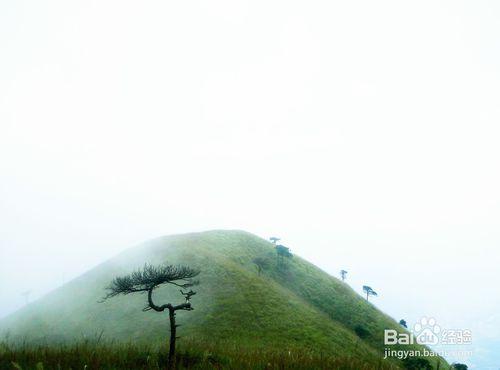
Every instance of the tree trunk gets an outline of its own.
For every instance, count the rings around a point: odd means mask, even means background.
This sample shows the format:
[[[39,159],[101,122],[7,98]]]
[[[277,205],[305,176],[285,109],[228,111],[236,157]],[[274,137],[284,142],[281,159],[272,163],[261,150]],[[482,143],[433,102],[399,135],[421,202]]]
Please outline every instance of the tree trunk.
[[[174,307],[169,307],[170,332],[169,354],[168,357],[168,368],[170,369],[174,369],[175,367],[175,352],[176,332],[175,311]]]

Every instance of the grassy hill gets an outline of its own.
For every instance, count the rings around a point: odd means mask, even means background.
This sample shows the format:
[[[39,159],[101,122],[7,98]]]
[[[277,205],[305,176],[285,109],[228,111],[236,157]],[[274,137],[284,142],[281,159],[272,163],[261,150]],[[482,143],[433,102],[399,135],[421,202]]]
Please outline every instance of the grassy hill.
[[[305,352],[320,356],[354,358],[376,367],[401,365],[395,361],[383,360],[383,330],[387,328],[402,330],[395,321],[367,302],[344,283],[297,256],[290,259],[284,268],[277,268],[275,251],[272,244],[254,235],[240,231],[211,231],[207,232],[162,237],[128,250],[100,265],[12,315],[0,321],[0,334],[14,342],[19,340],[46,344],[78,342],[85,338],[101,337],[102,341],[164,346],[168,336],[168,314],[141,311],[146,301],[145,295],[137,294],[115,297],[99,304],[105,293],[105,288],[115,276],[126,274],[148,263],[188,264],[201,270],[200,285],[196,287],[197,294],[192,300],[194,311],[180,311],[177,315],[180,339],[179,344],[194,343],[200,348],[223,349],[226,355],[231,348],[234,354],[273,350],[290,355]],[[155,290],[155,301],[159,303],[181,303],[183,298],[175,286]],[[269,267],[259,276],[252,261],[256,256],[268,259]],[[360,326],[368,333],[361,338],[355,333]],[[434,365],[440,359],[432,359]]]

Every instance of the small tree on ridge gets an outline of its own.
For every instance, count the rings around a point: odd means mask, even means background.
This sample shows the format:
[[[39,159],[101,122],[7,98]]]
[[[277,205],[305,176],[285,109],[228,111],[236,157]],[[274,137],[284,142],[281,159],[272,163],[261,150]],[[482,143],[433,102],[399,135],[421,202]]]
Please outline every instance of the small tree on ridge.
[[[276,248],[277,258],[277,263],[278,267],[280,266],[284,266],[285,262],[285,258],[290,258],[293,256],[289,248],[282,245],[276,245],[275,250]]]
[[[363,285],[363,290],[366,294],[366,298],[367,302],[369,300],[369,296],[377,296],[378,294],[370,287],[365,285],[364,287]]]
[[[280,239],[281,238],[275,237],[270,237],[269,239],[275,246],[276,244]]]
[[[346,277],[348,272],[345,270],[341,270],[340,273],[342,281],[345,281]]]

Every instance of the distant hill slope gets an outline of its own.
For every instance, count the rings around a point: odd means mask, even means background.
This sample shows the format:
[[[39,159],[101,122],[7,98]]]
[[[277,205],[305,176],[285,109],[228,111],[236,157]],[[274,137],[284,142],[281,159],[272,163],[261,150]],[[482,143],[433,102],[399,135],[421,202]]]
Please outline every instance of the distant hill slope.
[[[272,244],[250,233],[239,231],[208,231],[208,232],[169,236],[156,239],[126,251],[114,258],[105,262],[10,316],[0,321],[0,332],[12,339],[24,339],[30,342],[65,342],[95,336],[102,332],[103,338],[109,340],[165,344],[168,331],[168,321],[165,313],[142,312],[147,297],[140,294],[116,297],[101,303],[97,302],[105,295],[105,288],[114,277],[131,272],[147,263],[187,264],[201,269],[200,285],[196,287],[197,295],[191,300],[195,311],[178,313],[179,333],[182,337],[215,343],[234,343],[247,348],[303,348],[335,355],[352,355],[357,357],[379,359],[383,356],[383,330],[387,328],[402,329],[395,321],[367,302],[344,283],[297,256],[290,259],[285,270],[276,267],[276,255]],[[155,290],[155,301],[181,303],[183,298],[175,287],[171,286]],[[267,258],[270,267],[260,276],[251,260],[256,257]],[[354,333],[357,326],[364,328],[370,333],[362,340]]]

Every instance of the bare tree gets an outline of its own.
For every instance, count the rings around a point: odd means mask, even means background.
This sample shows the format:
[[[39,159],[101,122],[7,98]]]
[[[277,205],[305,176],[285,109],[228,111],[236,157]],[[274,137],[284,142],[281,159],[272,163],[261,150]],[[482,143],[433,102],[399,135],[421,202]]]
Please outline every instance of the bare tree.
[[[199,283],[192,279],[199,274],[199,270],[194,269],[187,266],[177,265],[167,265],[153,266],[146,263],[143,268],[136,271],[128,275],[114,278],[110,285],[107,287],[108,293],[103,300],[122,294],[126,295],[132,293],[147,293],[147,303],[143,311],[153,310],[158,312],[162,312],[167,308],[169,312],[170,328],[169,356],[168,358],[169,368],[173,368],[175,356],[176,329],[179,325],[176,324],[175,315],[176,310],[193,310],[190,302],[190,298],[197,293],[193,291],[183,292],[183,290]],[[185,298],[185,302],[178,305],[167,303],[159,306],[153,302],[153,290],[163,284],[171,284],[181,288],[180,292]]]
[[[269,265],[268,261],[265,258],[261,257],[257,257],[252,260],[252,261],[256,266],[258,271],[258,275],[259,275],[263,272],[262,271],[266,269]]]
[[[346,277],[348,272],[345,270],[341,270],[340,273],[342,281],[345,281]]]
[[[367,302],[369,300],[369,296],[377,296],[378,294],[370,287],[365,285],[364,287],[363,285],[363,290],[366,294],[366,298]]]

